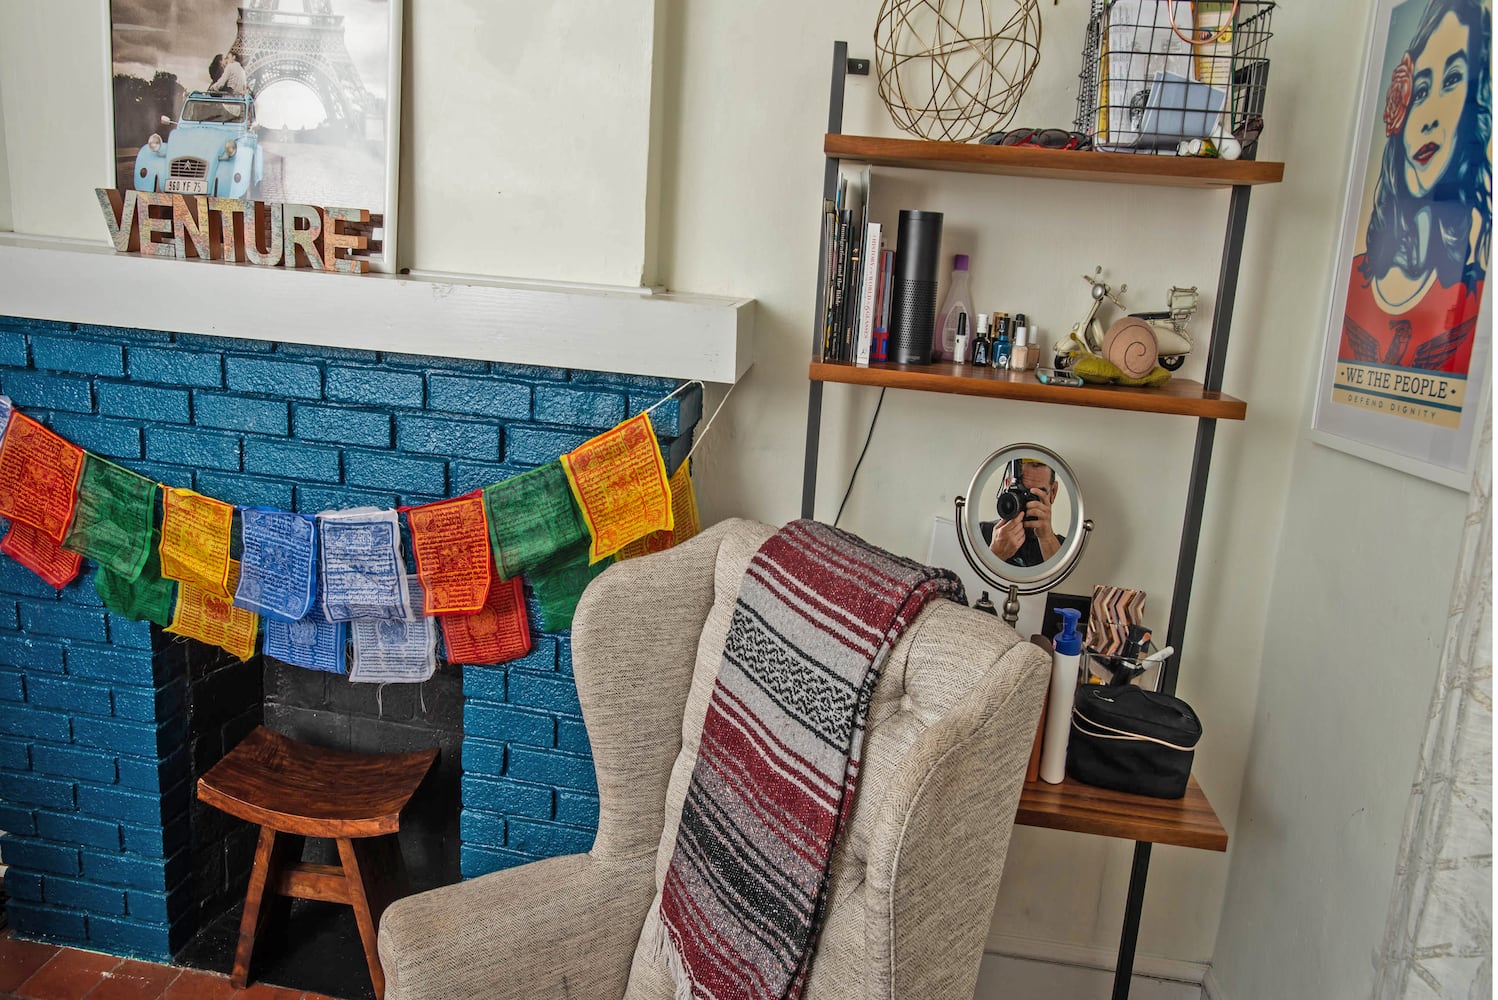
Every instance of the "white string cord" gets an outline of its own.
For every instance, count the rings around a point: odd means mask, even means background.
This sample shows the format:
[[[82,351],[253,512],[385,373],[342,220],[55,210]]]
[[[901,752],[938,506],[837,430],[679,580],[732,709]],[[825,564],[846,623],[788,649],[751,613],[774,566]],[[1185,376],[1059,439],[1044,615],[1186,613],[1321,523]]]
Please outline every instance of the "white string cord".
[[[717,407],[697,435],[685,461],[689,461],[702,442],[706,438],[714,420],[722,412],[734,390],[743,380],[742,378],[739,382],[732,383]]]

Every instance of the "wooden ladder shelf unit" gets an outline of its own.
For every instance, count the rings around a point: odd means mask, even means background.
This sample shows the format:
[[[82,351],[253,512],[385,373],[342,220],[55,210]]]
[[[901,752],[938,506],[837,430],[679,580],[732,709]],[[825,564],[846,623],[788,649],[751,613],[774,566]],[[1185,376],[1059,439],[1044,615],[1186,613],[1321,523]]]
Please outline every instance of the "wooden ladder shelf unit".
[[[1041,385],[1031,373],[989,371],[953,364],[909,365],[878,363],[863,365],[822,360],[820,318],[825,313],[820,279],[812,337],[806,445],[801,516],[814,517],[823,386],[828,382],[1194,417],[1197,430],[1166,640],[1177,651],[1161,670],[1161,691],[1174,693],[1189,608],[1217,421],[1246,419],[1246,403],[1221,391],[1252,187],[1282,181],[1283,163],[1055,150],[843,135],[841,128],[848,46],[838,41],[834,47],[828,130],[825,139],[824,198],[834,197],[841,159],[877,166],[1101,183],[1230,190],[1225,236],[1204,379],[1200,382],[1177,379],[1158,389],[1087,386],[1081,388]],[[1171,802],[1092,788],[1068,779],[1060,785],[1025,784],[1016,819],[1018,824],[1131,839],[1135,848],[1112,997],[1117,1000],[1128,997],[1151,848],[1155,842],[1225,852],[1229,837],[1193,776],[1184,799]]]

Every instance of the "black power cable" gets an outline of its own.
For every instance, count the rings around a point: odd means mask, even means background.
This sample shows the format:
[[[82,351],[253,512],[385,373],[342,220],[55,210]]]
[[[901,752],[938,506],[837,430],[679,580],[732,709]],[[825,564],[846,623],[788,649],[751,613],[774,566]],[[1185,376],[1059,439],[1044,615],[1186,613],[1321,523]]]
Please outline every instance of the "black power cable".
[[[886,389],[882,387],[870,425],[863,448],[852,472],[848,486],[838,510],[833,526],[836,527],[840,521],[841,517],[854,485],[860,467],[868,450],[881,408]]]

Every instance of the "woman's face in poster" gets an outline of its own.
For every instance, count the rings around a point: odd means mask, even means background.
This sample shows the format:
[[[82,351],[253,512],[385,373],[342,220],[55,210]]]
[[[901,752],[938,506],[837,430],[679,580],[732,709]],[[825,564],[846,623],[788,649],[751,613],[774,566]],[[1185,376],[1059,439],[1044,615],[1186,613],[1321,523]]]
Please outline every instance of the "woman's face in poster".
[[[1467,95],[1469,79],[1467,60],[1469,30],[1453,13],[1448,13],[1439,23],[1415,64],[1409,112],[1403,133],[1405,150],[1407,184],[1412,193],[1423,197],[1437,183],[1452,158]]]

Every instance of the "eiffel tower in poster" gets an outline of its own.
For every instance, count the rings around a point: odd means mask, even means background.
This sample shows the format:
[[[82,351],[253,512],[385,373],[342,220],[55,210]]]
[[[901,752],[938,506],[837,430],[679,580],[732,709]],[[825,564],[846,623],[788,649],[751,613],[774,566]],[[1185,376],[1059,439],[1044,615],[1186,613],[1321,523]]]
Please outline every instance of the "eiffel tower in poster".
[[[332,0],[250,0],[238,8],[238,28],[235,47],[245,71],[250,91],[258,94],[276,82],[295,81],[309,88],[322,103],[328,125],[372,141],[384,140],[385,101],[368,92],[347,49],[343,16],[332,11]]]

